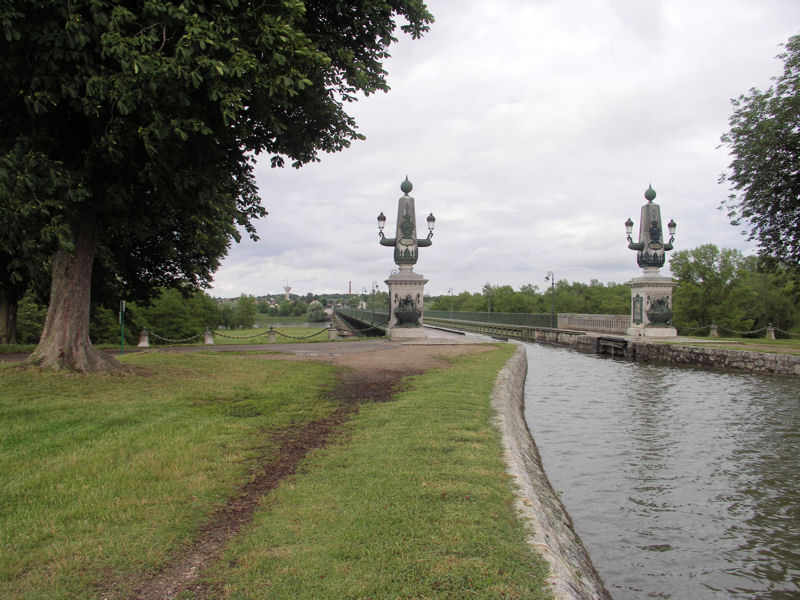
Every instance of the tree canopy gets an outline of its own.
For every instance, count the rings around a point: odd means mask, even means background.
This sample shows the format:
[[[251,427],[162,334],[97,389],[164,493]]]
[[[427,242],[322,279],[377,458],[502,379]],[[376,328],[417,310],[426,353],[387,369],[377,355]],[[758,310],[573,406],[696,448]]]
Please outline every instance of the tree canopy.
[[[338,1],[284,0],[260,3],[232,0],[217,3],[86,0],[67,2],[37,0],[20,3],[0,1],[0,206],[1,221],[11,214],[32,216],[13,232],[34,241],[38,247],[52,247],[50,304],[44,333],[31,362],[44,366],[85,370],[114,370],[115,366],[92,350],[88,335],[89,291],[93,263],[98,252],[117,287],[144,297],[163,287],[206,286],[233,239],[238,241],[241,229],[255,238],[254,220],[266,215],[253,177],[254,157],[264,153],[275,167],[288,159],[295,168],[319,158],[319,152],[337,152],[361,137],[344,107],[362,94],[389,90],[383,67],[399,16],[407,21],[399,28],[417,39],[433,19],[421,0]],[[0,252],[17,258],[24,251],[7,232],[0,228]]]
[[[757,240],[762,254],[800,269],[800,34],[790,38],[785,46],[786,51],[778,56],[784,61],[783,73],[773,79],[774,85],[765,91],[752,88],[749,93],[731,101],[735,109],[730,119],[730,131],[721,137],[723,144],[728,147],[732,158],[728,171],[719,179],[730,184],[732,193],[724,204],[733,225],[746,227],[750,240]]]

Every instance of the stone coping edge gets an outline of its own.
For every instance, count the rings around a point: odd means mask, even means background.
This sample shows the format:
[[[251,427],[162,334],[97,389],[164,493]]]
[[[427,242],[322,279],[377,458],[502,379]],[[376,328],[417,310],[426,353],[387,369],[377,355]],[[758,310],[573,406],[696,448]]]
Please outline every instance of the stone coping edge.
[[[525,523],[528,535],[526,540],[532,550],[546,561],[551,574],[546,579],[555,600],[612,600],[574,528],[570,517],[552,487],[545,473],[540,456],[524,417],[524,394],[527,371],[527,356],[524,346],[520,345],[498,374],[491,396],[491,402],[495,413],[494,424],[501,434],[507,471],[514,479],[515,507]]]

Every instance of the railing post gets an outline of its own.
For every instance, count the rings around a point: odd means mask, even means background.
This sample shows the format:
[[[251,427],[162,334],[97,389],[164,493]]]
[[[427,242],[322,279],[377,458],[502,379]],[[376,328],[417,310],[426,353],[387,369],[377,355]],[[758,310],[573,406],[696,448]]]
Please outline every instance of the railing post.
[[[337,341],[339,338],[337,329],[332,326],[328,328],[328,340],[331,341]]]
[[[272,326],[270,326],[270,328],[268,332],[268,342],[271,343],[276,343],[276,333]]]
[[[775,329],[772,323],[768,323],[767,327],[766,328],[766,339],[770,340],[774,340],[776,339],[775,334]]]
[[[145,327],[140,333],[138,347],[150,347],[149,340],[149,332]]]
[[[209,329],[205,329],[207,330],[203,333],[204,339],[203,343],[206,345],[214,345],[213,334]]]
[[[713,338],[719,338],[719,329],[717,324],[713,322],[710,326],[710,332],[709,336]]]

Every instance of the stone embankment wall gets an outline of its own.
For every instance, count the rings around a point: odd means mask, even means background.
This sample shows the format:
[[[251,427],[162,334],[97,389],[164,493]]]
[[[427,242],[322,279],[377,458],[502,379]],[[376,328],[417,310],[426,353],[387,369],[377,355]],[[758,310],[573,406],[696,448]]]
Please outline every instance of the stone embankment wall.
[[[498,375],[492,395],[492,405],[496,412],[496,424],[502,435],[508,472],[515,478],[517,500],[516,506],[528,526],[528,544],[548,563],[550,570],[549,582],[555,600],[611,600],[611,596],[605,588],[573,526],[571,519],[553,489],[546,475],[537,449],[524,417],[524,392],[527,363],[525,348],[520,346]]]
[[[690,346],[685,345],[632,342],[631,346],[632,358],[639,361],[699,366],[725,369],[740,370],[757,373],[772,373],[794,375],[800,375],[800,356],[783,354],[776,354],[750,351]]]

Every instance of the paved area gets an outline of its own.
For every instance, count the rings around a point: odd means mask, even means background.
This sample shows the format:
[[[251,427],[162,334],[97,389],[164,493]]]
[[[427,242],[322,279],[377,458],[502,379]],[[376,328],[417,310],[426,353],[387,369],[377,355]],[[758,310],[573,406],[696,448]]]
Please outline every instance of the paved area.
[[[125,348],[125,355],[145,351],[195,352],[218,351],[222,352],[263,351],[306,356],[331,357],[362,353],[374,350],[389,350],[411,345],[423,346],[436,345],[456,345],[484,343],[490,338],[479,336],[467,335],[426,327],[424,337],[407,338],[400,340],[391,340],[384,338],[347,339],[334,342],[313,342],[261,344],[169,346],[162,347],[154,346],[146,349],[136,348]],[[0,364],[19,363],[26,359],[28,354],[19,353],[15,354],[0,354]],[[109,355],[120,356],[120,349],[104,350]]]

